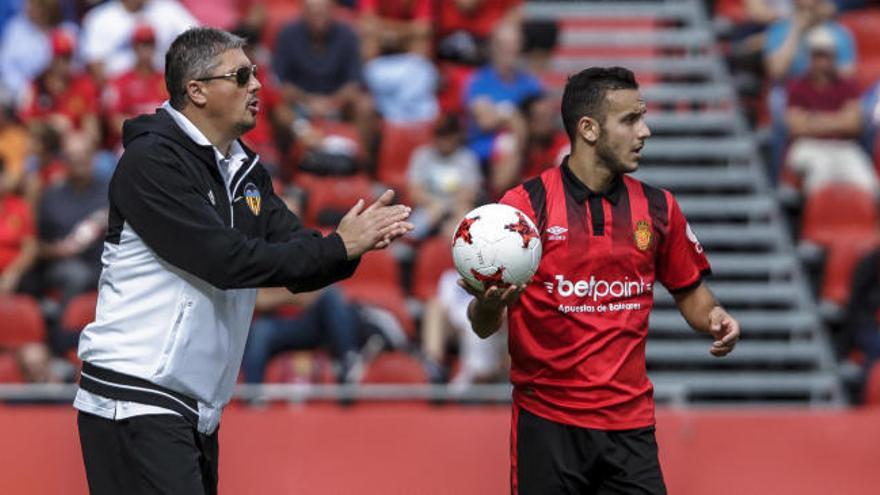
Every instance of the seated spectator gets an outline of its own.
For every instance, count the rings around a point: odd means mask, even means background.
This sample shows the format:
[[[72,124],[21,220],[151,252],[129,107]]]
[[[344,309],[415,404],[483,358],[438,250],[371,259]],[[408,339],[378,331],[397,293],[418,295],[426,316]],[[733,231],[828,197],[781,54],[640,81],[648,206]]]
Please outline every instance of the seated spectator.
[[[487,164],[491,154],[492,144],[497,133],[511,128],[517,116],[517,107],[528,97],[542,92],[542,85],[535,76],[519,68],[519,57],[522,41],[519,24],[503,24],[493,32],[491,42],[491,62],[474,74],[467,88],[464,99],[464,104],[469,116],[468,137],[468,146],[476,153],[482,164]]]
[[[419,148],[412,155],[408,170],[408,190],[414,207],[409,221],[416,227],[410,234],[413,239],[422,239],[434,234],[444,221],[458,219],[474,207],[478,195],[481,190],[482,176],[477,159],[473,152],[463,146],[463,139],[460,121],[457,116],[445,116],[439,120],[434,132],[434,142]]]
[[[854,40],[846,28],[833,20],[834,6],[827,0],[795,0],[793,13],[790,18],[776,21],[767,30],[763,53],[765,71],[773,86],[768,94],[768,105],[772,130],[771,153],[771,180],[778,181],[788,139],[785,121],[786,97],[784,85],[786,81],[794,77],[802,76],[808,69],[810,58],[805,36],[811,29],[821,26],[827,27],[835,40],[835,59],[840,76],[848,77],[854,74],[856,62]]]
[[[293,165],[284,171],[285,178],[293,176],[295,172],[303,172],[315,175],[351,175],[360,171],[366,154],[357,131],[351,124],[325,119],[315,119],[311,121],[300,118],[295,121],[293,126],[297,139],[291,150],[291,161]]]
[[[106,182],[98,179],[94,173],[95,148],[93,143],[86,135],[75,133],[64,137],[64,157],[69,172],[63,182],[45,191],[39,204],[38,226],[44,288],[48,291],[57,290],[60,297],[59,315],[70,299],[79,294],[96,288],[101,268],[101,257],[103,234],[106,228],[108,200]],[[67,349],[55,347],[55,352],[62,353]]]
[[[377,110],[386,121],[401,124],[431,121],[438,116],[438,103],[436,95],[438,87],[438,73],[432,62],[419,52],[405,52],[392,45],[385,47],[380,55],[367,62],[364,71],[365,82],[375,101]]]
[[[147,24],[154,29],[156,38],[155,67],[164,70],[164,57],[173,40],[186,29],[199,25],[198,21],[178,2],[173,0],[110,0],[91,8],[83,19],[81,55],[88,65],[93,76],[100,81],[114,78],[133,68],[137,59],[131,43],[132,35],[138,25]]]
[[[565,132],[560,128],[556,103],[547,94],[540,94],[527,98],[520,106],[520,111],[523,117],[522,124],[515,124],[514,129],[525,128],[524,138],[513,131],[505,132],[498,135],[493,146],[491,167],[489,172],[491,191],[496,197],[500,197],[506,190],[522,182],[538,175],[546,169],[560,165],[565,156],[570,153],[570,141]]]
[[[338,362],[338,382],[356,381],[360,369],[358,319],[355,307],[347,301],[338,287],[331,286],[315,292],[292,294],[285,288],[266,288],[258,290],[255,308],[258,314],[252,323],[242,361],[242,369],[246,383],[262,383],[267,364],[274,355],[290,350],[328,349]],[[282,197],[288,207],[298,215],[302,210],[302,197],[298,190],[288,189]]]
[[[457,283],[460,278],[456,270],[450,269],[443,273],[438,283],[438,289],[436,297],[428,302],[425,309],[422,331],[422,350],[427,361],[427,370],[432,382],[441,383],[446,381],[448,356],[447,350],[450,340],[454,340],[457,344],[460,360],[459,372],[449,381],[454,385],[463,386],[474,383],[483,383],[499,381],[502,377],[506,339],[504,332],[499,332],[486,339],[481,339],[471,329],[467,314],[468,303],[473,298]]]
[[[0,294],[6,294],[19,291],[24,276],[30,272],[36,259],[37,249],[36,230],[31,206],[19,195],[14,192],[15,183],[0,159]]]
[[[334,4],[332,0],[303,0],[301,18],[287,25],[279,32],[275,45],[273,68],[281,84],[285,101],[297,109],[298,115],[308,117],[325,117],[341,113],[345,108],[355,106],[362,95],[359,86],[361,79],[360,48],[357,36],[346,24],[334,18]]]
[[[871,192],[878,192],[877,179],[870,159],[859,143],[862,133],[863,121],[859,87],[853,80],[841,77],[835,66],[835,40],[826,27],[817,27],[809,35],[810,63],[807,74],[791,82],[787,87],[788,99],[786,121],[792,141],[787,160],[788,168],[803,179],[806,194],[835,182],[844,182],[863,187]]]
[[[12,105],[0,103],[0,162],[3,166],[8,189],[17,189],[20,185],[24,174],[29,145],[29,136],[26,128],[15,121]]]
[[[22,120],[28,123],[39,121],[52,125],[59,133],[63,134],[73,131],[80,131],[96,141],[100,138],[99,105],[98,87],[92,78],[86,74],[78,72],[73,66],[74,41],[65,31],[55,30],[52,34],[52,43],[53,57],[48,67],[31,85],[21,103],[20,114]]]
[[[558,20],[530,20],[523,23],[524,46],[523,51],[528,71],[535,74],[543,74],[552,71],[551,62],[552,56],[558,45],[559,29]]]
[[[61,157],[61,136],[55,128],[45,123],[35,123],[30,126],[29,141],[29,152],[26,158],[24,173],[21,186],[25,198],[34,210],[38,208],[39,198],[44,190],[61,184],[67,175],[67,168]]]
[[[431,30],[432,4],[431,0],[359,0],[358,7],[360,18],[361,40],[364,60],[370,60],[380,55],[389,43],[394,44],[395,51],[415,53],[427,59],[431,54]]]
[[[484,48],[491,34],[496,27],[503,24],[519,25],[522,21],[521,0],[454,0],[441,3],[442,7],[438,8],[435,21],[436,31],[437,54],[440,59],[472,65],[481,65],[486,59],[487,55]]]
[[[123,122],[140,114],[152,114],[168,97],[164,79],[164,73],[155,67],[155,32],[148,24],[137,26],[132,35],[131,43],[136,56],[135,66],[109,82],[102,97],[109,122],[113,143],[117,144],[121,137]]]
[[[241,365],[246,383],[262,383],[267,364],[273,356],[286,351],[328,349],[338,362],[338,382],[352,381],[355,377],[349,372],[354,372],[359,363],[358,350],[359,339],[357,314],[354,306],[347,302],[338,288],[329,287],[319,291],[308,293],[292,294],[285,288],[265,288],[258,291],[256,307],[258,314],[252,323]]]
[[[48,66],[52,57],[51,31],[61,24],[62,18],[59,0],[26,0],[22,11],[12,18],[0,41],[0,84],[13,95],[17,102],[23,98],[32,80],[44,71]],[[64,27],[69,30],[72,36],[76,27],[65,23]]]

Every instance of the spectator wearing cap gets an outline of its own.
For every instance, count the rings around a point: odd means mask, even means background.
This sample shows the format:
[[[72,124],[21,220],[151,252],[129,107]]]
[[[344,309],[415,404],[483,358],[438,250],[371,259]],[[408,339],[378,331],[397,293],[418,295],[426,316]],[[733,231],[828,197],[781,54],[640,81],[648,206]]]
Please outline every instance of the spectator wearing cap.
[[[0,44],[0,84],[17,100],[23,98],[32,80],[47,68],[52,58],[52,46],[50,35],[54,28],[61,26],[62,16],[58,0],[26,0],[22,11],[11,20],[5,29]],[[63,23],[63,28],[75,34],[76,26]]]
[[[803,75],[808,69],[810,61],[810,55],[805,36],[815,27],[824,26],[834,39],[835,61],[841,75],[852,75],[855,69],[856,55],[853,37],[846,27],[833,20],[834,10],[833,4],[827,0],[795,0],[792,17],[774,22],[768,29],[764,49],[765,70],[772,80],[779,81]]]
[[[90,76],[76,70],[72,61],[75,48],[74,40],[65,30],[57,29],[51,33],[51,44],[53,57],[47,69],[33,81],[20,106],[20,116],[25,123],[44,122],[56,128],[59,133],[63,134],[69,131],[82,131],[96,141],[100,136],[98,87]]]
[[[123,121],[141,114],[152,114],[168,97],[164,80],[164,73],[156,68],[155,61],[155,31],[149,25],[141,24],[132,33],[132,45],[136,58],[135,67],[110,81],[102,96],[102,102],[110,123],[112,137],[110,142],[114,145],[118,144],[121,136]]]
[[[415,227],[411,235],[413,239],[422,239],[435,234],[444,222],[460,218],[475,205],[478,194],[481,190],[482,176],[476,155],[464,145],[462,128],[459,117],[455,115],[448,115],[440,118],[435,126],[433,142],[416,149],[411,158],[408,170],[408,188],[414,206],[411,221]]]
[[[878,184],[870,159],[858,142],[862,134],[863,119],[859,87],[853,79],[840,75],[836,65],[836,40],[829,27],[819,26],[809,32],[806,40],[811,59],[806,74],[790,82],[787,87],[788,100],[785,118],[792,141],[787,160],[788,168],[802,179],[804,190],[808,194],[831,183],[847,183],[864,188],[873,193],[878,192]]]
[[[99,80],[112,79],[129,70],[136,64],[136,56],[131,42],[133,33],[140,24],[147,24],[155,30],[155,66],[164,70],[164,56],[172,41],[187,28],[197,26],[198,22],[179,2],[170,0],[110,0],[91,9],[83,19],[81,52],[93,75]]]

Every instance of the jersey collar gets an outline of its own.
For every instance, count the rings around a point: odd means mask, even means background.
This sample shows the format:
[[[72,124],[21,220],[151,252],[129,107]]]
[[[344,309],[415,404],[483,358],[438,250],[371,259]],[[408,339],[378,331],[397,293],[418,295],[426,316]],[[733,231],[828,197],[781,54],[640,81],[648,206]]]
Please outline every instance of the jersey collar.
[[[600,196],[605,198],[615,206],[618,202],[623,189],[623,181],[621,175],[617,175],[607,187],[601,191],[597,192],[593,191],[587,186],[583,184],[570,168],[568,164],[569,157],[567,155],[560,166],[565,189],[570,192],[573,198],[579,203],[583,203],[592,197]]]

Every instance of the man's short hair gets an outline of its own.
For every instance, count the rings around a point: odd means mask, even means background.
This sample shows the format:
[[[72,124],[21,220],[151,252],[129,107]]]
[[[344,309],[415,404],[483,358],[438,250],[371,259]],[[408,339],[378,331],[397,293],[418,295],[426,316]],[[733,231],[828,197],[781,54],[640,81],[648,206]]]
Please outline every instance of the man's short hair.
[[[171,45],[166,54],[165,69],[165,82],[171,106],[178,110],[182,110],[186,104],[186,83],[191,80],[203,77],[209,77],[219,64],[218,56],[229,50],[243,48],[246,44],[245,40],[240,37],[219,29],[203,27],[189,29],[178,36]]]
[[[630,70],[620,67],[591,67],[569,77],[565,86],[561,105],[563,124],[573,147],[576,140],[578,120],[586,116],[597,120],[601,126],[604,122],[606,93],[611,90],[632,89],[639,89],[634,74]]]

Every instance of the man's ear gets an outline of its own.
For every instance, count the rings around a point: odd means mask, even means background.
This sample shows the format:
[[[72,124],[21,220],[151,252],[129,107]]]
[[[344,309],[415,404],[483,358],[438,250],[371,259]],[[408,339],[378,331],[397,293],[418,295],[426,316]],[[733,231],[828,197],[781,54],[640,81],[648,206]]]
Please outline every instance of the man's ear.
[[[595,144],[599,139],[601,130],[597,121],[590,117],[585,116],[578,121],[577,130],[581,138],[591,144]]]
[[[205,86],[197,81],[191,80],[186,85],[187,96],[194,105],[198,107],[203,107],[206,103]]]

